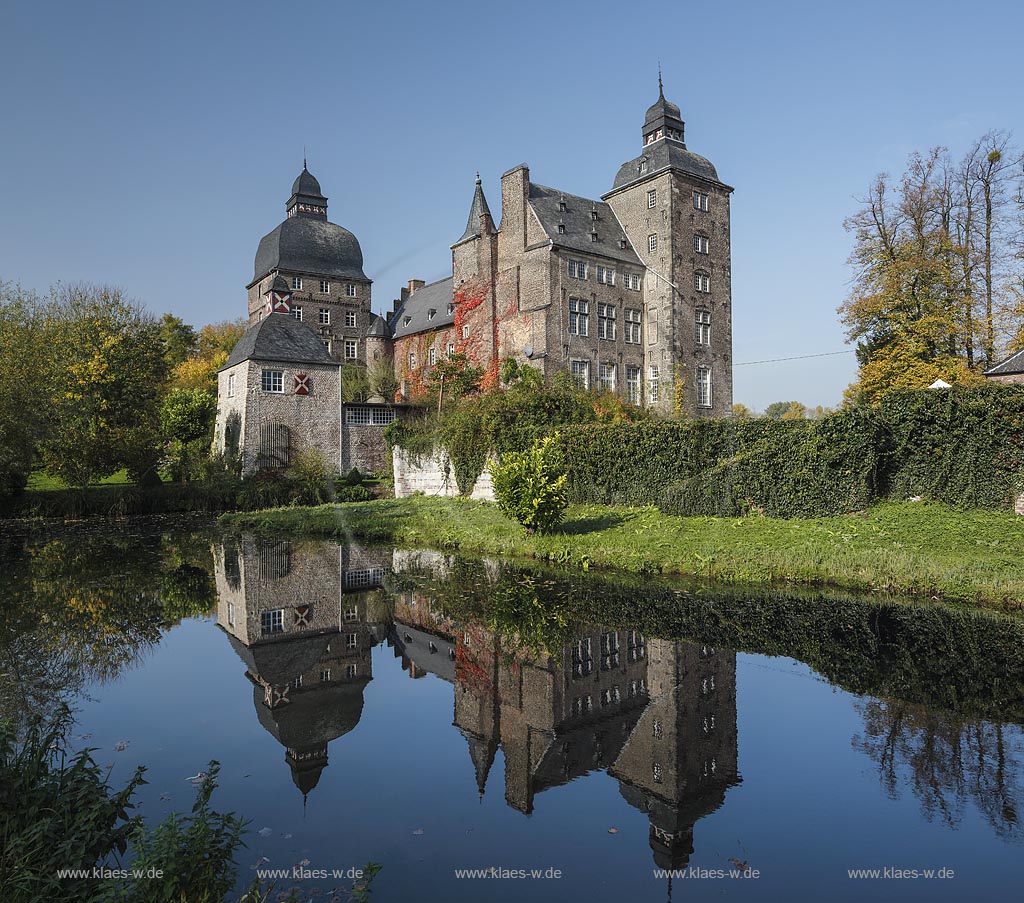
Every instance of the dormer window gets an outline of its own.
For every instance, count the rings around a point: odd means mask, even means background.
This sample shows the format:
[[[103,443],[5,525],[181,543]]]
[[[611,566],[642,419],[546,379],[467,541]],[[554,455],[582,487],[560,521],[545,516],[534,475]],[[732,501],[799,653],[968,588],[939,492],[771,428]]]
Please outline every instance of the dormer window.
[[[565,224],[560,222],[558,225],[558,233],[561,234],[565,234],[566,232],[566,228]]]
[[[591,217],[594,222],[598,219],[598,213],[596,209],[592,209],[591,213]]]
[[[453,315],[455,307],[454,303],[449,302],[447,306],[447,315]]]
[[[647,173],[648,169],[648,163],[647,158],[642,158],[639,163],[638,167],[638,171],[641,175]]]
[[[403,317],[403,325],[408,326],[411,322],[412,318],[408,315]]]
[[[591,241],[593,242],[597,242],[598,240],[598,234],[596,230],[596,229],[591,231]]]
[[[564,197],[560,197],[559,204],[559,211],[564,213],[567,209],[566,202]]]
[[[428,320],[432,320],[436,315],[436,309],[429,309],[428,312]]]

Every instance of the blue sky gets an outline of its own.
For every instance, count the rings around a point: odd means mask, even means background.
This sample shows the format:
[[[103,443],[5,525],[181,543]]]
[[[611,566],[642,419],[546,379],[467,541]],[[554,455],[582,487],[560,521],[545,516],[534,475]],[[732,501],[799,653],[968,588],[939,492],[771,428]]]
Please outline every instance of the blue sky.
[[[242,315],[257,242],[279,222],[306,145],[310,167],[329,197],[330,218],[355,232],[361,243],[377,309],[386,308],[408,278],[436,279],[451,271],[449,245],[463,232],[477,168],[497,216],[500,173],[524,161],[538,182],[594,198],[609,189],[618,166],[638,153],[643,112],[656,97],[658,60],[663,65],[666,95],[681,106],[689,148],[713,160],[722,179],[736,188],[733,204],[734,357],[737,363],[841,350],[845,339],[834,310],[847,292],[849,239],[841,225],[877,171],[899,171],[909,152],[942,144],[958,153],[989,128],[1019,129],[1022,116],[1020,52],[1024,7],[1012,2],[756,3],[461,2],[93,3],[6,0],[3,11],[5,64],[0,96],[6,127],[0,158],[0,277],[42,290],[58,280],[116,283],[157,313],[170,310],[196,325]],[[852,355],[735,368],[735,400],[760,409],[776,399],[835,405],[856,371]]]

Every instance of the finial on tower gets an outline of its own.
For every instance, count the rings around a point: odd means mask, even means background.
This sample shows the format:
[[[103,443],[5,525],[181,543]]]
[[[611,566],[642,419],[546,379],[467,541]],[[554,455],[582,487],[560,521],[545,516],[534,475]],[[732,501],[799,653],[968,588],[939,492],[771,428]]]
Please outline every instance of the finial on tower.
[[[481,185],[481,180],[480,173],[478,170],[476,173],[476,185]]]
[[[660,61],[658,63],[658,73],[659,93],[659,97],[664,100],[663,88],[662,71]]]
[[[303,167],[304,171],[307,171],[307,155],[306,148],[304,145],[303,152]],[[660,74],[659,77],[660,80]]]

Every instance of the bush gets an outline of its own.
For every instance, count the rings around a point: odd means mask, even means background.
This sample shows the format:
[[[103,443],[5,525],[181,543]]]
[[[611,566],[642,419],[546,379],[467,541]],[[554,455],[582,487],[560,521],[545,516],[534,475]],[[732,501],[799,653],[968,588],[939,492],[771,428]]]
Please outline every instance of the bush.
[[[504,513],[524,526],[528,533],[548,533],[561,523],[568,504],[565,488],[567,479],[564,457],[557,443],[557,437],[546,437],[534,443],[528,452],[512,452],[505,455],[500,463],[492,468],[492,474],[495,496],[499,506]]]

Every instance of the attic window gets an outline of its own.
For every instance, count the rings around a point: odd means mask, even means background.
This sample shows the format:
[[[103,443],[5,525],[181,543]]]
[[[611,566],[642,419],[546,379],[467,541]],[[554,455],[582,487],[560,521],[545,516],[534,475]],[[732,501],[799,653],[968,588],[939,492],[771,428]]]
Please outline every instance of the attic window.
[[[566,230],[566,227],[564,223],[559,223],[558,226],[558,233],[561,234],[565,234]]]
[[[596,230],[596,229],[591,231],[591,241],[593,242],[597,242],[598,240],[598,234]]]
[[[455,306],[453,302],[449,302],[447,306],[447,314],[449,315],[453,315]]]
[[[403,325],[408,326],[411,322],[411,316],[404,316],[403,319]]]
[[[566,202],[564,198],[565,197],[561,197],[559,201],[559,211],[564,213],[567,209]]]
[[[596,209],[592,209],[591,213],[591,217],[595,222],[598,218],[598,214]]]
[[[435,317],[436,313],[436,309],[429,309],[428,312],[428,320],[432,320]]]
[[[627,247],[627,241],[625,237],[623,237],[619,239],[619,245],[620,249],[626,249]]]
[[[639,163],[638,168],[638,173],[642,174],[646,173],[648,169],[648,163],[647,158],[642,158]]]

